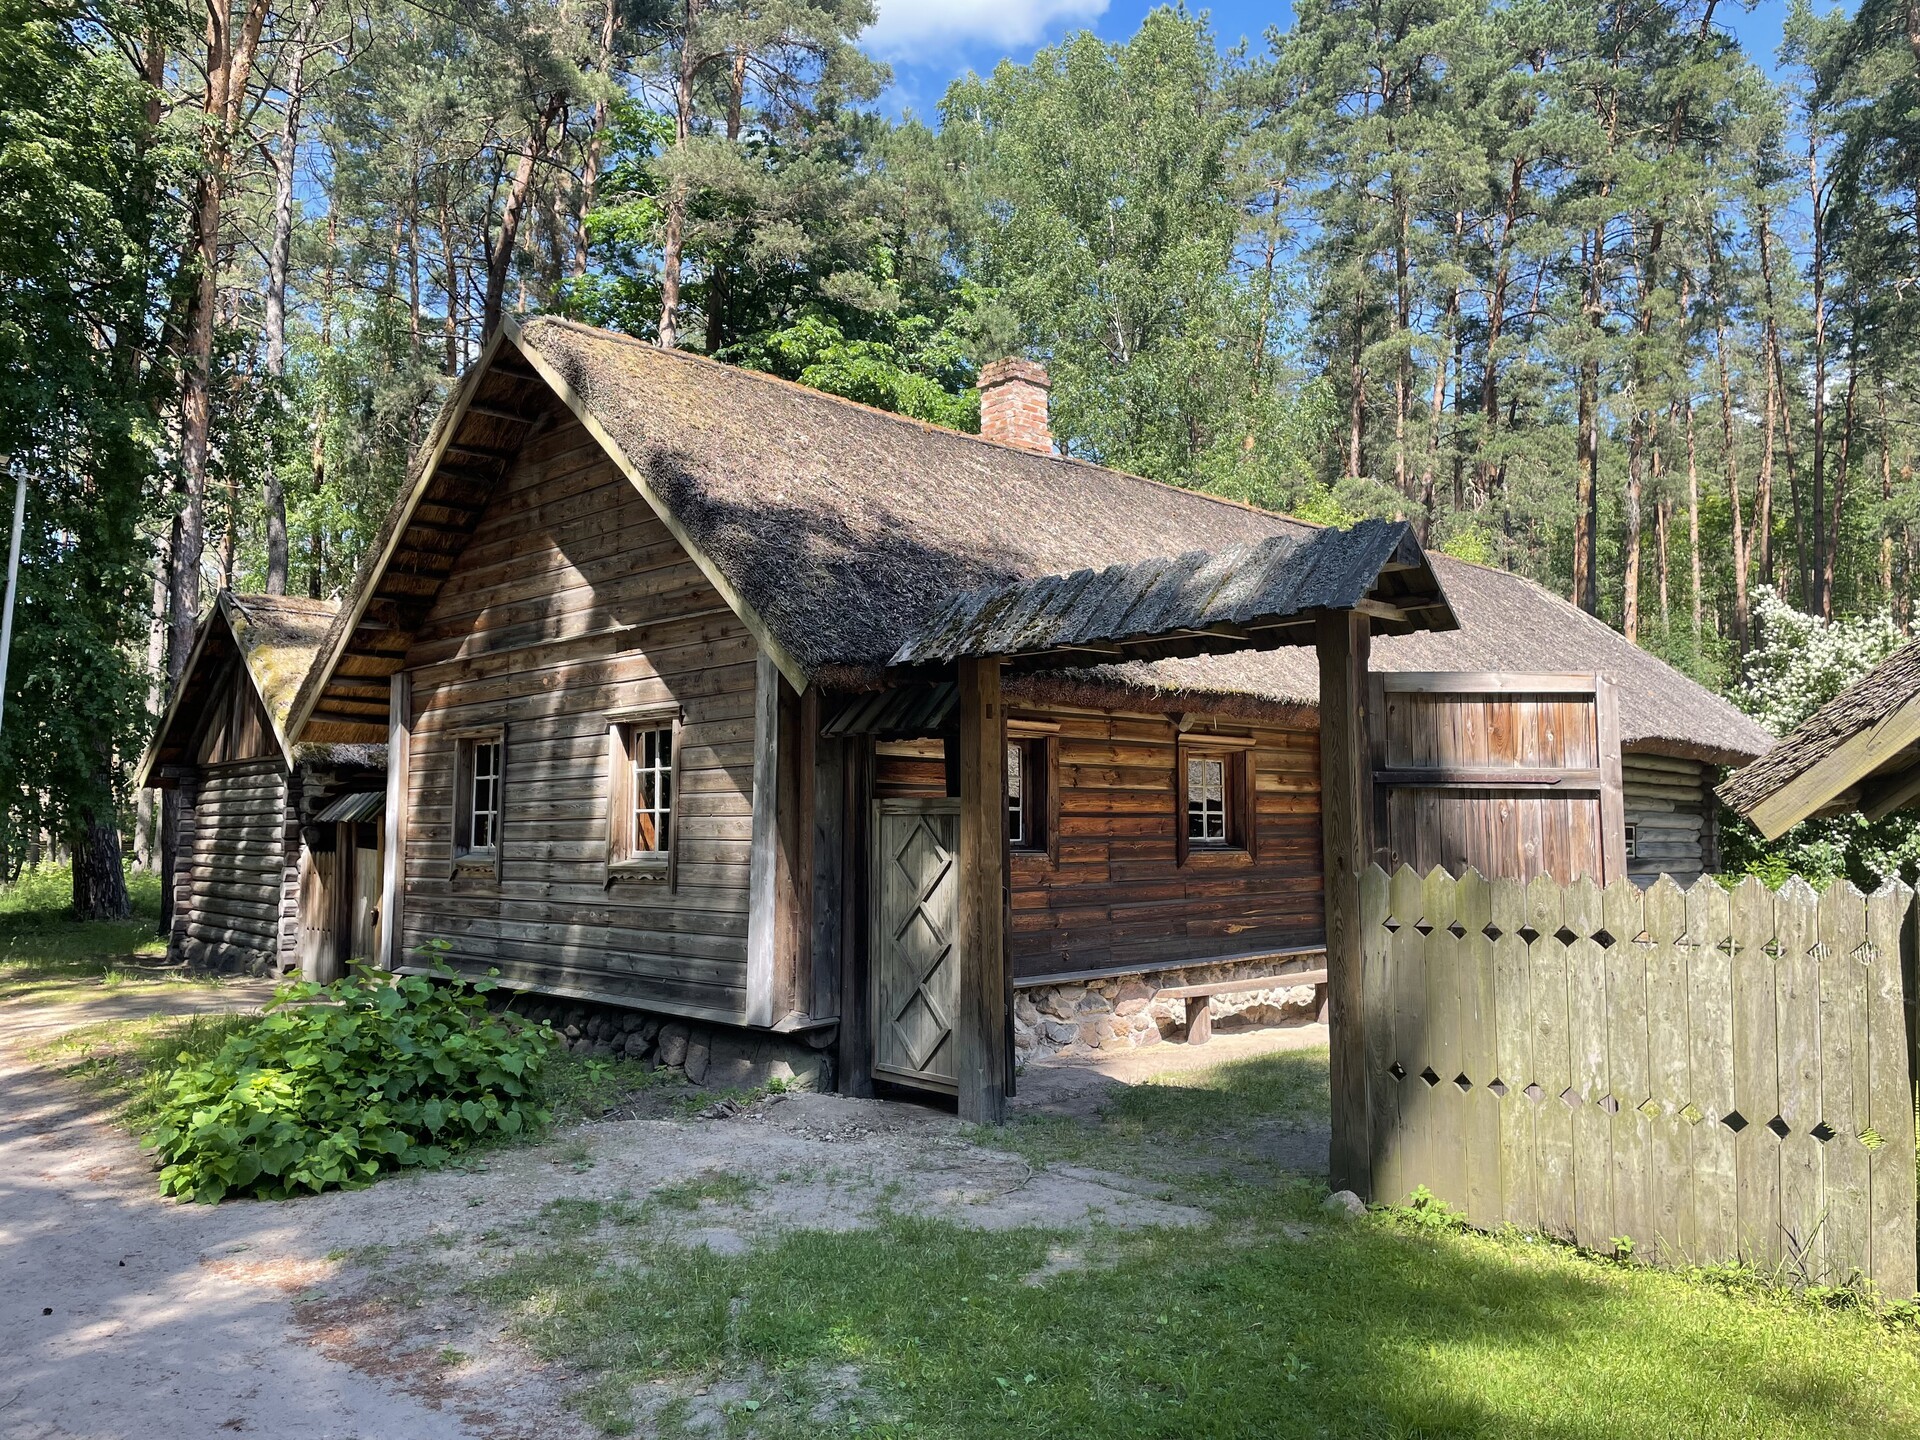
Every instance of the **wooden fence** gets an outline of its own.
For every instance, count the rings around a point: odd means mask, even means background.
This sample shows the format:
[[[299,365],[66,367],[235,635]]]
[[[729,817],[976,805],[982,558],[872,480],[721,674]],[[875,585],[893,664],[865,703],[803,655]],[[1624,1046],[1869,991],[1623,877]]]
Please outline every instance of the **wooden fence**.
[[[1915,1109],[1912,1085],[1910,891],[1894,884],[1867,898],[1843,882],[1818,895],[1797,879],[1775,894],[1753,879],[1728,892],[1709,878],[1684,891],[1664,876],[1644,893],[1629,883],[1495,880],[1371,867],[1361,876],[1362,993],[1369,1141],[1375,1199],[1398,1203],[1422,1184],[1485,1228],[1509,1221],[1611,1252],[1630,1240],[1634,1255],[1664,1263],[1745,1262],[1804,1284],[1840,1284],[1866,1277],[1884,1296],[1913,1295],[1916,1278]]]

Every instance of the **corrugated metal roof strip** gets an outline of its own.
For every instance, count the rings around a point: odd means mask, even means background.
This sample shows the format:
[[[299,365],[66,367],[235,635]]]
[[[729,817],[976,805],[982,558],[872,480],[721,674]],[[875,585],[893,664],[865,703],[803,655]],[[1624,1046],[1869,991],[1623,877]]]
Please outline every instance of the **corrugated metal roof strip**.
[[[1192,636],[1208,644],[1206,631],[1217,631],[1217,649],[1242,648],[1247,630],[1270,629],[1320,610],[1351,610],[1374,597],[1388,571],[1419,573],[1416,595],[1428,608],[1422,618],[1401,628],[1454,629],[1452,612],[1407,523],[1368,520],[1348,529],[1271,537],[1254,544],[1029,579],[963,594],[900,647],[890,662],[898,667],[947,663],[966,657],[1023,656],[1138,645],[1177,636]],[[1265,643],[1293,643],[1275,632]]]
[[[381,816],[385,805],[384,791],[351,793],[338,797],[314,817],[313,824],[346,823],[368,820]]]

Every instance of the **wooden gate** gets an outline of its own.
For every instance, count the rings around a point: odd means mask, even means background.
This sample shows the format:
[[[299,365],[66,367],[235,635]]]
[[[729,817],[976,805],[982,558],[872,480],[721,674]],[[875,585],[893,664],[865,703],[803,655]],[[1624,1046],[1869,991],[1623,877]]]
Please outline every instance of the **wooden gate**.
[[[1391,672],[1370,675],[1374,859],[1387,871],[1405,865],[1424,875],[1436,866],[1455,874],[1472,867],[1484,874],[1523,879],[1545,874],[1565,883],[1583,875],[1605,883],[1627,875],[1617,695],[1610,681],[1597,675]]]
[[[959,802],[949,798],[900,798],[875,801],[873,841],[871,972],[874,1037],[873,1072],[877,1078],[949,1093],[957,1091],[957,1069],[953,1029],[960,996],[960,961],[957,949]]]

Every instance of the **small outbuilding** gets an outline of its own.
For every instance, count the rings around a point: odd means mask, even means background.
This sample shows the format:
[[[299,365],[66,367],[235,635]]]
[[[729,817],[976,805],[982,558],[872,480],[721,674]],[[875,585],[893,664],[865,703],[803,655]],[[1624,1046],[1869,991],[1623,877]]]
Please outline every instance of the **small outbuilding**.
[[[1719,790],[1720,796],[1770,840],[1806,819],[1857,809],[1872,821],[1920,802],[1920,640],[1907,644],[1822,707],[1758,760],[1738,771]]]
[[[385,747],[379,744],[294,745],[286,726],[292,702],[339,607],[335,601],[222,592],[200,621],[185,671],[136,775],[137,784],[174,792],[175,862],[167,881],[172,896],[169,959],[201,968],[257,974],[299,971],[308,978],[332,979],[350,956],[372,957],[377,948],[380,833],[384,805]]]

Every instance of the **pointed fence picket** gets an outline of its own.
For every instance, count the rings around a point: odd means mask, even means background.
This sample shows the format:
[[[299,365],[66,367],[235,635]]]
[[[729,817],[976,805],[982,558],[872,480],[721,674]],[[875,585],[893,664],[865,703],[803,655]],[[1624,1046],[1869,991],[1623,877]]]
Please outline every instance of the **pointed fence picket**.
[[[1916,1289],[1915,1121],[1910,1017],[1913,893],[1894,883],[1867,897],[1843,881],[1819,895],[1798,879],[1774,893],[1752,878],[1728,891],[1706,878],[1686,892],[1665,876],[1644,892],[1631,884],[1504,879],[1371,868],[1361,876],[1362,984],[1368,1118],[1376,1199],[1401,1202],[1421,1185],[1488,1229],[1507,1222],[1667,1264],[1746,1263],[1807,1286],[1870,1282],[1880,1294],[1904,1299]]]

